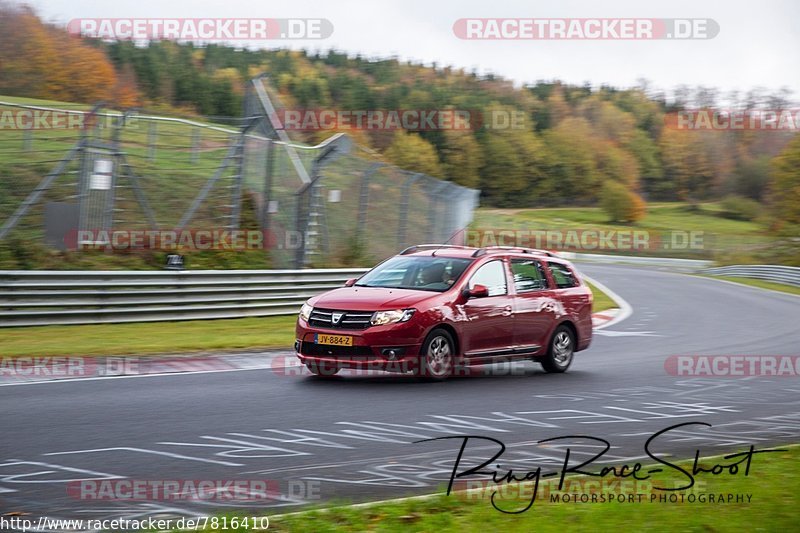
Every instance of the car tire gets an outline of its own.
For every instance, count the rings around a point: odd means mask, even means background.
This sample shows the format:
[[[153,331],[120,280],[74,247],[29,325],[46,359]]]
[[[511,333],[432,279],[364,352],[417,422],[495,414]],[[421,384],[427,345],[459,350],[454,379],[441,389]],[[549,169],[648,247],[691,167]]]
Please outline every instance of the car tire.
[[[314,364],[308,363],[306,366],[310,372],[316,376],[321,377],[330,377],[334,376],[339,372],[340,368],[336,367],[331,367],[324,365],[320,367]]]
[[[417,376],[436,381],[441,381],[446,379],[452,375],[455,367],[455,343],[450,333],[443,329],[434,329],[428,336],[422,346],[419,363],[417,369]]]
[[[547,373],[563,373],[568,369],[574,358],[575,344],[575,335],[568,326],[562,325],[555,330],[550,342],[547,354],[539,361]]]

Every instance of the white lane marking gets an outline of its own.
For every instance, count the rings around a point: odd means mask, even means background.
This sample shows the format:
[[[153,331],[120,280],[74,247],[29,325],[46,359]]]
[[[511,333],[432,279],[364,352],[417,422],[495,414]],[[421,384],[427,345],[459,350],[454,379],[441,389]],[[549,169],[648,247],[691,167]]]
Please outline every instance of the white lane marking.
[[[663,335],[658,334],[648,331],[618,331],[609,330],[605,331],[596,331],[595,333],[598,335],[612,337],[663,337]]]
[[[47,469],[25,473],[0,475],[0,481],[7,483],[66,483],[72,481],[95,480],[120,479],[124,477],[112,474],[54,464],[35,461],[22,461],[12,459],[4,463],[0,464],[0,468],[15,466],[26,466],[43,467]],[[24,478],[27,479],[57,473],[63,473],[60,471],[81,474],[87,474],[91,477],[83,477],[56,479],[48,478],[42,481],[34,479],[33,480],[17,481]]]
[[[186,456],[179,454],[133,447],[111,447],[109,448],[104,448],[80,450],[73,450],[69,451],[45,453],[45,456],[65,455],[120,451],[137,452],[174,458],[207,463],[218,464],[225,466],[245,466],[238,463]]]
[[[780,291],[780,290],[756,286],[724,279],[720,279],[711,275],[689,274],[684,274],[692,277],[713,280],[721,283],[725,283],[741,287],[743,286],[752,289],[756,289],[770,292],[776,294],[791,296],[796,298],[800,298],[800,294],[796,294],[788,292]],[[791,285],[787,285],[787,287],[795,287]],[[747,279],[755,279],[753,278],[744,278]],[[769,280],[761,280],[765,282]]]
[[[600,282],[582,273],[584,279],[589,281],[606,294],[619,306],[620,310],[618,314],[609,321],[596,327],[594,329],[599,330],[618,323],[626,319],[633,314],[633,309],[631,305],[619,295]]]

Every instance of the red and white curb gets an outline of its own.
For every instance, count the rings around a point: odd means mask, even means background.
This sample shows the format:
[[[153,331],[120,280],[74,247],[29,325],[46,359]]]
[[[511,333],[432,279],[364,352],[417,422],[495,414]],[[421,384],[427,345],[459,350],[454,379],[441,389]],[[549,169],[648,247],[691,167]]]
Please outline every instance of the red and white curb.
[[[599,312],[593,313],[592,318],[593,329],[600,329],[610,322],[614,320],[621,310],[618,308],[612,308]]]
[[[191,354],[183,355],[109,356],[13,357],[0,357],[0,387],[17,385],[150,377],[259,370],[289,367],[299,362],[291,349],[241,353],[206,355]]]
[[[593,328],[599,330],[621,322],[631,316],[633,312],[631,305],[620,296],[605,285],[589,276],[583,275],[583,278],[589,281],[613,300],[618,307],[613,309],[605,310],[592,315]]]

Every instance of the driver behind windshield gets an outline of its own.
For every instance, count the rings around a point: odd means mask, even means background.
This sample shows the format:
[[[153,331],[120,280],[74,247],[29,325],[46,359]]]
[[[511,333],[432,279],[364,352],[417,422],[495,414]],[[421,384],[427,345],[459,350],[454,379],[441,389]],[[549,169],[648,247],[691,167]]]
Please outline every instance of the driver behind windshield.
[[[439,290],[449,288],[450,284],[445,281],[445,264],[441,262],[437,262],[427,266],[421,270],[419,280],[419,286],[423,288],[434,289]]]

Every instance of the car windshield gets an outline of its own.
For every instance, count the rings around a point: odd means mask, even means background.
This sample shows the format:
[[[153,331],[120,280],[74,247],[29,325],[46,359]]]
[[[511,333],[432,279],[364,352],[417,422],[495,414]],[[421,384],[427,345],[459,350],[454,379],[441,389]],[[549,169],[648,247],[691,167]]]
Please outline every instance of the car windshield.
[[[426,256],[396,256],[379,265],[359,279],[355,286],[368,287],[398,288],[441,292],[446,291],[459,279],[473,259]]]

